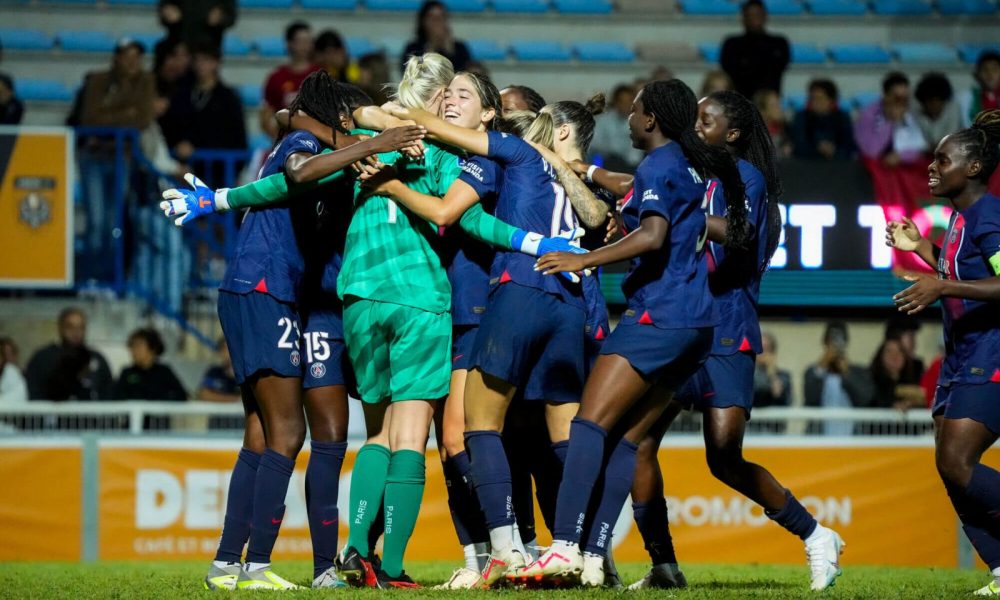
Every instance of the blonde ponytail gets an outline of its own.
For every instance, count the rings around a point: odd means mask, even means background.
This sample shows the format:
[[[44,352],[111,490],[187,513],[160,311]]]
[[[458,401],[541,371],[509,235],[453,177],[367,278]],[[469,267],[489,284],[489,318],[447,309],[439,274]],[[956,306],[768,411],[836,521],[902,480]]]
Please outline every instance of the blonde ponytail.
[[[447,88],[455,74],[453,66],[449,59],[437,53],[428,53],[421,55],[415,55],[409,58],[406,64],[402,79],[396,88],[392,98],[405,108],[424,108],[429,101],[441,90]]]

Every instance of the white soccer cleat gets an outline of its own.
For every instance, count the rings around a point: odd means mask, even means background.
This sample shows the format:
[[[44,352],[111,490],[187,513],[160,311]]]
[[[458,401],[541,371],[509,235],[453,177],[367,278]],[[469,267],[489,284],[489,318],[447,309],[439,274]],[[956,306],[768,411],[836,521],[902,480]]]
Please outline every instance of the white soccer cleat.
[[[580,583],[586,587],[602,587],[605,581],[604,558],[596,553],[585,552],[583,556],[583,568],[580,577]]]
[[[331,589],[344,588],[349,587],[347,583],[339,578],[337,573],[336,566],[329,568],[321,573],[319,576],[315,577],[312,583],[312,589]]]
[[[245,568],[241,570],[237,584],[238,590],[262,590],[277,591],[301,589],[301,587],[281,577],[275,573],[269,567],[250,571],[246,570]]]
[[[1000,584],[996,578],[987,585],[973,592],[973,595],[978,596],[1000,596]]]
[[[224,566],[218,566],[213,562],[204,580],[204,586],[206,590],[211,590],[216,591],[220,590],[227,591],[232,591],[236,589],[239,577],[242,567],[239,563],[231,563]]]
[[[687,588],[687,583],[686,578],[676,563],[669,564],[661,564],[653,566],[647,574],[641,579],[627,586],[629,590],[654,589],[670,589]]]
[[[485,567],[482,572],[481,576],[481,587],[488,588],[500,580],[526,565],[525,557],[517,548],[510,548],[500,552],[493,552],[490,556]]]
[[[846,545],[838,534],[832,530],[817,524],[817,529],[807,540],[805,549],[811,573],[811,584],[810,589],[814,591],[821,591],[833,585],[836,579],[842,572],[839,565],[839,557]]]
[[[584,558],[578,544],[556,542],[537,560],[522,568],[516,570],[507,578],[516,583],[530,584],[547,582],[558,583],[579,581],[584,565]]]
[[[432,588],[435,590],[447,590],[476,589],[482,587],[483,581],[480,572],[470,569],[465,566],[454,571],[450,579],[446,582]]]

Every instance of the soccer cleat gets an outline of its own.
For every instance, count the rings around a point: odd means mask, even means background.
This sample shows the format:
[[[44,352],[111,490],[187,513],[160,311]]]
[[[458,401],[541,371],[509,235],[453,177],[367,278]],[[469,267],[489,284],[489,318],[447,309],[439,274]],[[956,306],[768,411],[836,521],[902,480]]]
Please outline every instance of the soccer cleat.
[[[311,587],[314,589],[334,589],[347,587],[347,584],[339,578],[336,571],[336,567],[330,567],[314,579]]]
[[[398,577],[392,577],[384,571],[379,570],[376,575],[376,587],[379,589],[419,589],[421,586],[412,580],[405,572],[401,572]]]
[[[239,563],[230,563],[223,567],[219,567],[213,562],[210,567],[204,581],[204,587],[208,590],[219,591],[217,590],[231,591],[235,590],[237,586],[237,582],[242,568]]]
[[[539,559],[524,567],[516,569],[507,578],[513,582],[528,584],[557,583],[555,584],[571,583],[579,581],[584,565],[583,555],[577,544],[554,543]]]
[[[629,590],[653,589],[674,589],[687,587],[687,580],[677,564],[662,564],[653,566],[647,574],[641,579],[627,586]]]
[[[450,579],[446,582],[432,588],[435,590],[447,590],[474,589],[482,587],[482,580],[480,572],[470,569],[465,566],[454,571]]]
[[[585,552],[583,556],[583,568],[580,577],[580,583],[586,587],[603,587],[605,579],[604,564],[604,558],[600,555],[589,552]]]
[[[520,551],[515,548],[510,548],[504,551],[491,553],[486,565],[481,574],[481,588],[489,588],[505,577],[509,578],[512,573],[516,570],[525,567],[526,563],[524,556]]]
[[[619,574],[610,549],[604,558],[603,562],[604,578],[604,587],[609,589],[622,590],[624,589],[624,585]]]
[[[377,580],[376,571],[371,562],[362,558],[359,552],[352,547],[345,547],[341,553],[336,556],[335,564],[343,581],[353,587],[377,587]]]
[[[978,596],[1000,596],[1000,586],[996,578],[987,585],[973,592],[973,595]]]
[[[238,590],[266,590],[277,591],[301,589],[301,587],[286,580],[275,573],[269,568],[256,569],[258,570],[249,571],[245,569],[241,569],[237,583]]]
[[[811,535],[806,545],[806,554],[811,573],[811,584],[810,589],[814,591],[820,591],[834,585],[836,579],[842,572],[839,566],[839,557],[846,545],[837,533],[830,529],[824,527]]]

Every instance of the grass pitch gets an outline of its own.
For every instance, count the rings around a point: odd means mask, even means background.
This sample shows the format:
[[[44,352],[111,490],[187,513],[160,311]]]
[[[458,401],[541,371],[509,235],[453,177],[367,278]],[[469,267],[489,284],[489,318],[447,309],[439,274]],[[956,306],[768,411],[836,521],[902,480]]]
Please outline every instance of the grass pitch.
[[[348,596],[352,599],[372,600],[385,594],[418,598],[452,598],[469,594],[485,599],[494,594],[508,599],[537,597],[542,594],[562,600],[627,598],[701,600],[796,598],[852,599],[971,598],[971,592],[989,582],[988,574],[980,571],[920,568],[847,567],[834,588],[818,595],[808,590],[808,568],[803,566],[756,566],[692,565],[683,567],[690,586],[687,590],[669,591],[619,592],[600,590],[437,592],[429,590],[398,591],[356,590],[284,592],[281,596],[311,597]],[[0,563],[0,598],[70,598],[74,600],[113,598],[205,598],[226,593],[204,591],[201,584],[208,562],[105,562],[93,564],[63,563]],[[407,570],[419,583],[430,586],[446,580],[457,564],[442,562],[412,562]],[[307,585],[311,580],[311,564],[301,561],[277,561],[274,570],[292,581]],[[627,584],[641,577],[647,567],[642,564],[621,564],[619,568]],[[268,592],[232,592],[239,595],[263,596]]]

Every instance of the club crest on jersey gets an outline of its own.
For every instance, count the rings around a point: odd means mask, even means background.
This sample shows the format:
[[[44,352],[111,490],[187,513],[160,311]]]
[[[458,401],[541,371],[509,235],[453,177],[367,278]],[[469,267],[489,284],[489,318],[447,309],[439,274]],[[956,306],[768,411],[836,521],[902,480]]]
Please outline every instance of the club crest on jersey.
[[[291,364],[296,367],[300,365],[301,358],[300,354],[297,350],[293,350],[289,356]]]
[[[324,364],[320,362],[316,362],[310,366],[310,373],[313,378],[319,379],[323,377],[326,373],[326,368]]]

